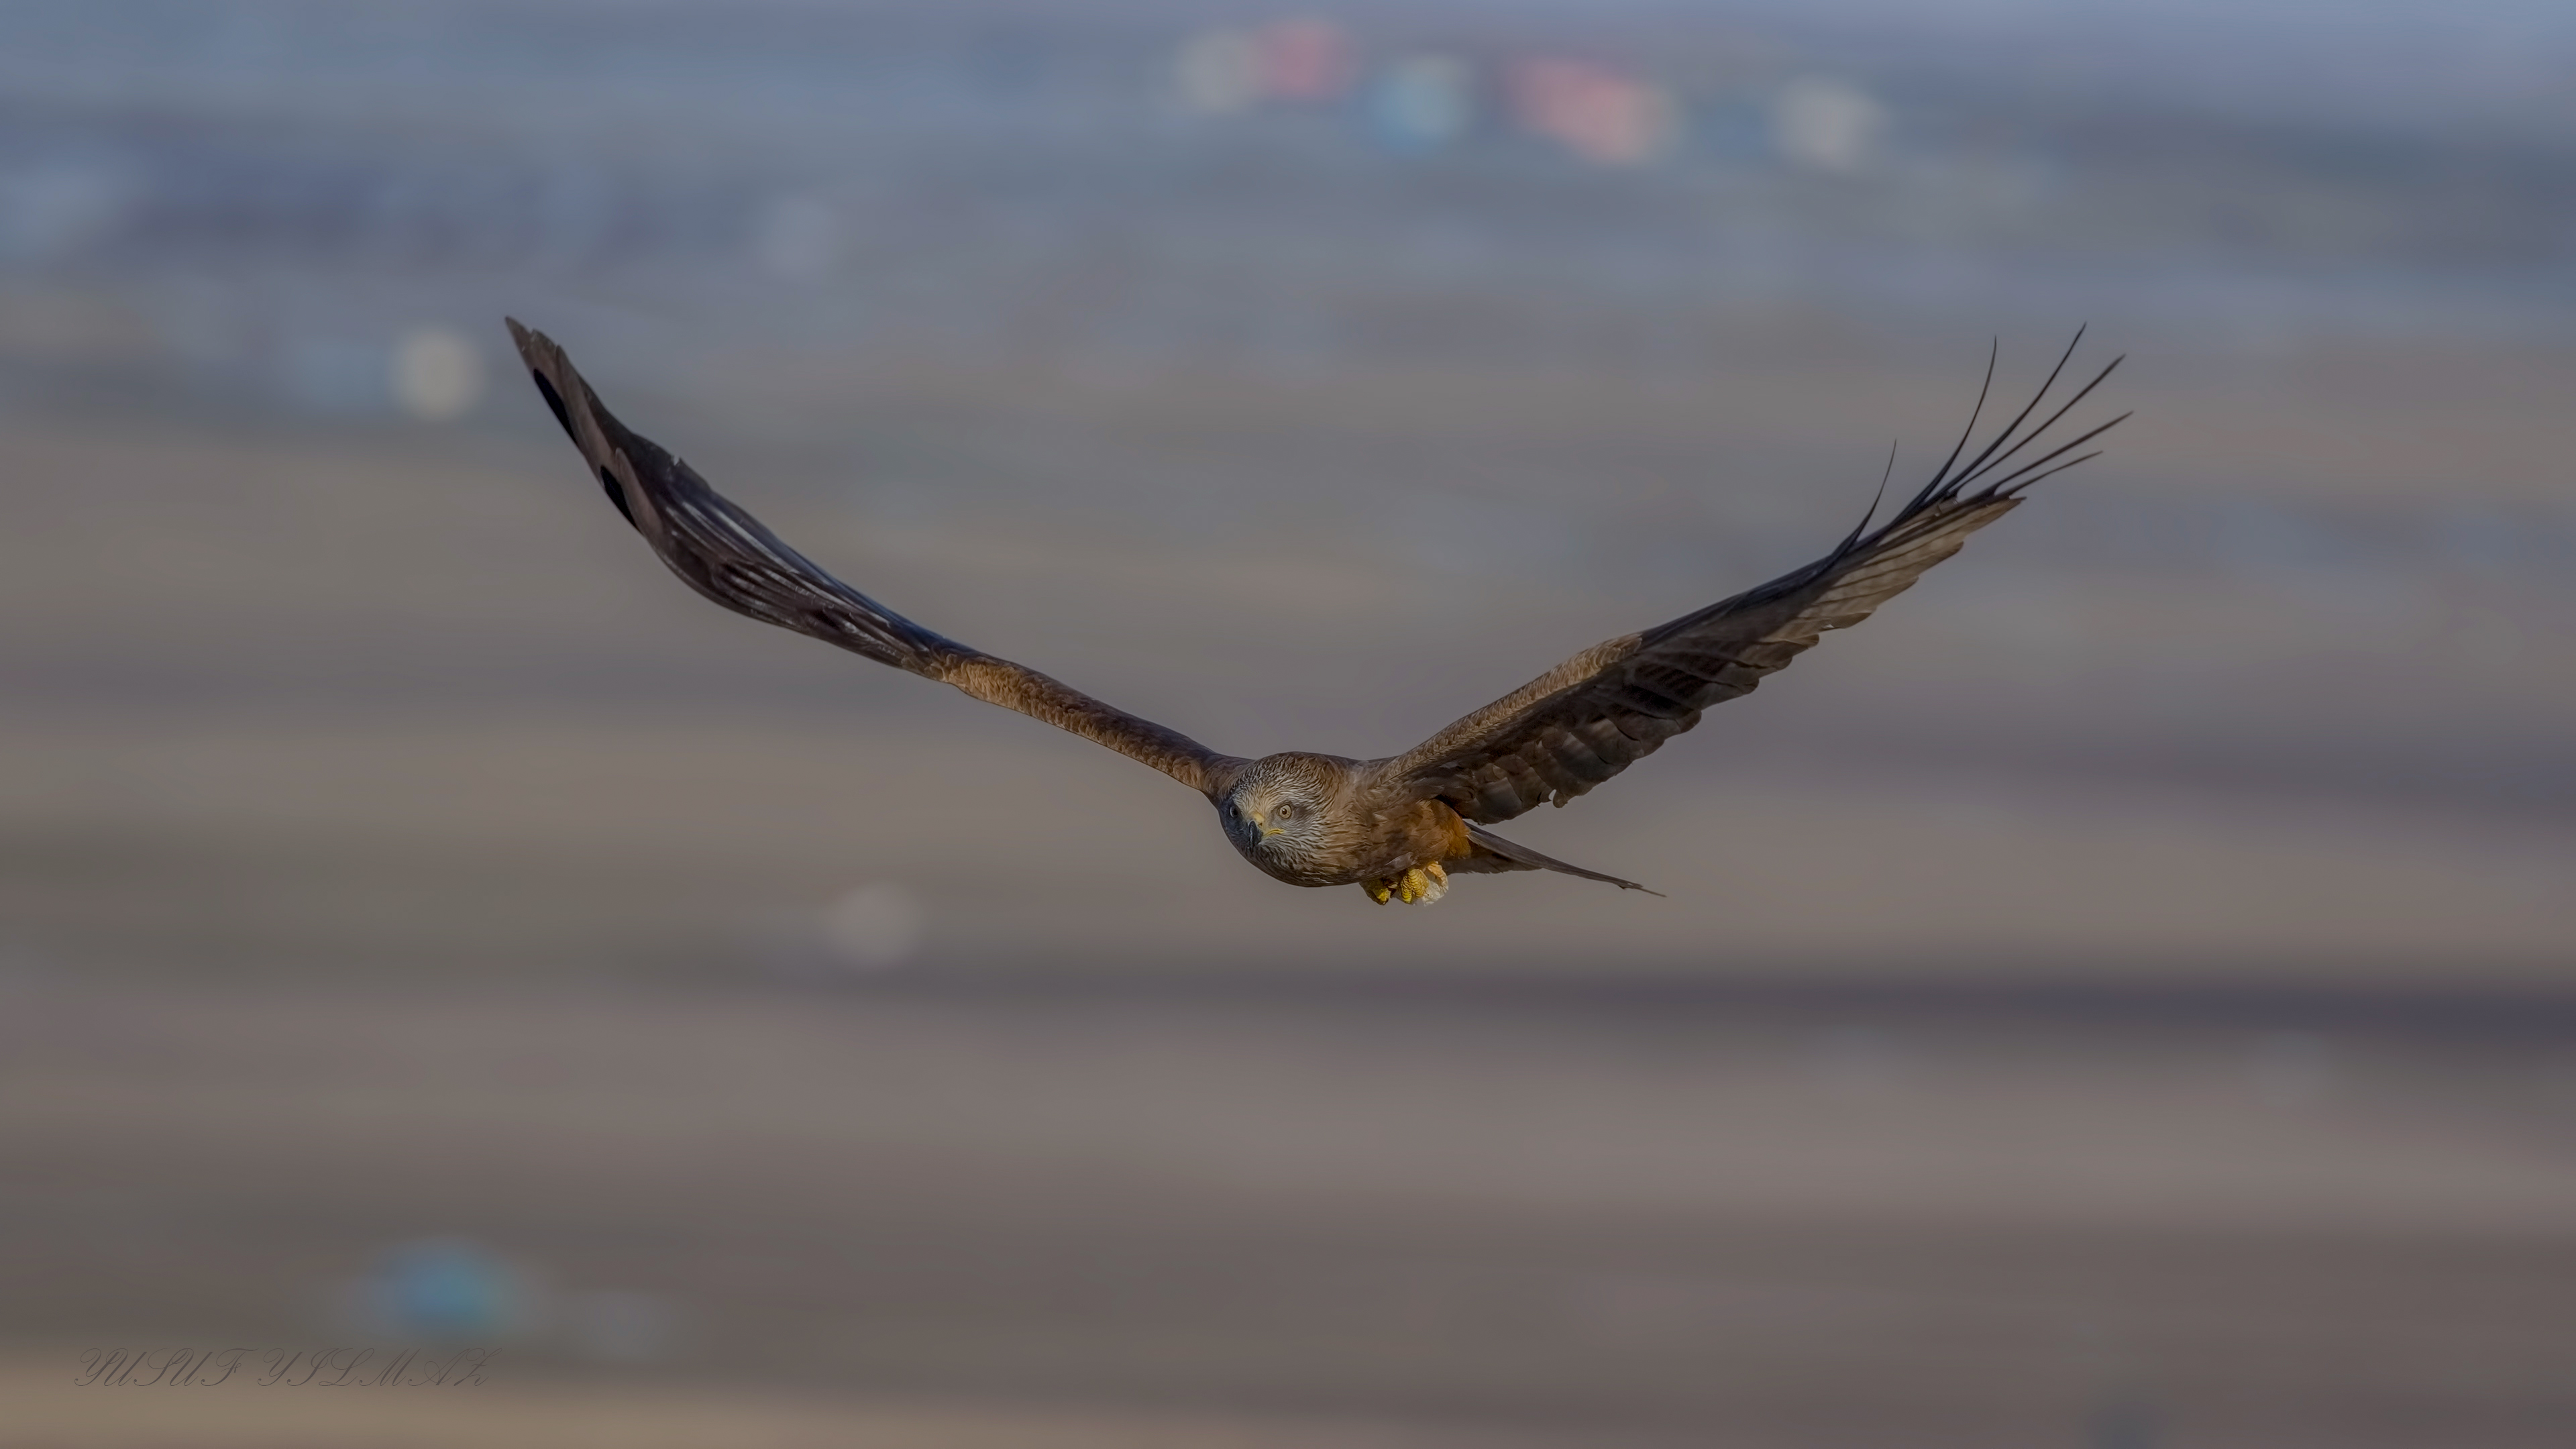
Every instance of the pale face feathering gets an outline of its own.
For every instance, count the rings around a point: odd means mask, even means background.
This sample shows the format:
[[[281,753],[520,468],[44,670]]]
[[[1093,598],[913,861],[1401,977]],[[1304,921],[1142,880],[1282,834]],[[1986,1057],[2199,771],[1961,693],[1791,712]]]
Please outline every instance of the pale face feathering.
[[[1252,761],[1214,751],[1173,729],[1111,707],[1037,671],[948,639],[874,601],[805,559],[660,446],[628,429],[606,411],[556,343],[511,321],[511,331],[541,395],[611,502],[673,572],[716,604],[942,683],[1108,746],[1203,794],[1239,853],[1270,877],[1299,886],[1358,885],[1377,903],[1439,901],[1452,875],[1547,871],[1644,891],[1638,883],[1557,861],[1487,830],[1546,803],[1564,806],[1698,724],[1704,709],[1745,694],[1830,632],[1855,626],[2019,502],[2030,485],[2096,455],[2069,456],[2122,419],[2117,417],[2043,453],[2032,447],[2111,373],[2108,366],[2041,421],[2028,427],[2073,355],[2072,343],[2030,403],[1971,457],[1967,449],[1987,399],[1985,389],[1943,467],[1883,522],[1872,512],[1823,557],[1753,589],[1583,651],[1398,755],[1367,761],[1289,751]]]
[[[1348,822],[1338,818],[1342,783],[1348,776],[1348,762],[1294,753],[1269,756],[1252,763],[1217,804],[1223,828],[1240,853],[1266,873],[1283,880],[1303,884],[1325,883],[1316,877],[1336,874],[1331,865],[1348,832]]]

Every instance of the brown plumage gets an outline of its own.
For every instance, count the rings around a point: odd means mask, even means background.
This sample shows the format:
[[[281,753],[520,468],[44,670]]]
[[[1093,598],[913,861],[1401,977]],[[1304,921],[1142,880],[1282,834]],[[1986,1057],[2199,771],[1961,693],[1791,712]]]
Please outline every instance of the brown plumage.
[[[1548,869],[1642,891],[1636,883],[1568,865],[1493,835],[1482,827],[1585,793],[1696,724],[1706,707],[1745,694],[1831,630],[1855,625],[2015,505],[2031,484],[2098,454],[2059,460],[2126,418],[2117,417],[2042,455],[2002,471],[2118,366],[2117,358],[2038,426],[2022,431],[2072,357],[2073,343],[2032,402],[1975,457],[1959,463],[1987,394],[1940,472],[1875,531],[1867,518],[1823,558],[1780,578],[1669,622],[1592,647],[1400,755],[1368,762],[1293,751],[1250,760],[1214,752],[1177,732],[1103,704],[1045,675],[940,636],[879,605],[803,558],[661,447],[622,426],[601,404],[555,342],[510,320],[509,327],[541,393],[613,503],[674,573],[717,604],[930,678],[1103,744],[1173,777],[1209,798],[1236,849],[1274,879],[1308,887],[1360,883],[1375,900],[1431,901],[1445,893],[1448,874]]]

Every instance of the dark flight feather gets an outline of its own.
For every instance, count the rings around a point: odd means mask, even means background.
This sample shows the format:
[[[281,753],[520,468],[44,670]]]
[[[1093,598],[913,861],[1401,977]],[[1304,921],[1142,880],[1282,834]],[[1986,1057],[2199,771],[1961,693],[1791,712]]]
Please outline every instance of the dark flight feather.
[[[621,513],[672,571],[705,597],[733,611],[837,645],[865,657],[952,685],[977,698],[1020,712],[1117,750],[1204,792],[1214,792],[1245,762],[1207,749],[1179,733],[1108,706],[1045,675],[938,635],[852,589],[792,549],[746,512],[716,492],[681,460],[623,425],[604,408],[557,343],[511,319],[510,332],[542,395]]]
[[[1967,536],[2011,510],[2031,483],[2096,455],[2046,466],[2126,419],[2127,413],[1970,492],[2061,419],[2120,364],[2117,358],[2035,429],[2020,430],[2049,394],[2082,337],[2080,330],[2034,399],[1964,467],[1959,467],[1992,384],[1993,356],[1968,426],[1942,467],[1893,517],[1873,531],[1868,517],[1821,559],[1774,580],[1643,632],[1603,642],[1445,729],[1402,756],[1372,763],[1377,791],[1392,798],[1440,799],[1472,823],[1496,824],[1551,800],[1560,806],[1605,781],[1696,724],[1706,708],[1747,693],[1831,630],[1856,625],[1961,546]]]

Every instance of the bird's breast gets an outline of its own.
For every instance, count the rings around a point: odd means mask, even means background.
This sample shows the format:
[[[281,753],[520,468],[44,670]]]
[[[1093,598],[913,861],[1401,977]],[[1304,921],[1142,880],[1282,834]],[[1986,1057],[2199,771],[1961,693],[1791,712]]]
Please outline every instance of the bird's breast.
[[[1407,801],[1384,811],[1357,810],[1345,815],[1325,817],[1311,833],[1272,836],[1257,841],[1233,840],[1240,852],[1254,865],[1277,880],[1303,886],[1334,886],[1393,875],[1424,865],[1466,857],[1473,849],[1465,822],[1445,804],[1435,801]]]

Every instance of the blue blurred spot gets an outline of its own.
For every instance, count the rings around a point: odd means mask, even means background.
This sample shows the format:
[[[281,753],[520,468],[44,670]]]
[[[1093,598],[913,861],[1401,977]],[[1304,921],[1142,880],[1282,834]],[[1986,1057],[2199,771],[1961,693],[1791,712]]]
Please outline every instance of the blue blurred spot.
[[[1472,124],[1474,102],[1471,73],[1465,62],[1445,56],[1419,56],[1389,67],[1370,91],[1368,113],[1375,136],[1386,149],[1406,155],[1434,152],[1461,138]]]
[[[504,1263],[478,1245],[463,1239],[431,1239],[405,1244],[390,1251],[380,1262],[374,1294],[384,1327],[397,1337],[426,1340],[489,1340],[503,1335],[516,1324],[521,1297],[515,1277]]]

